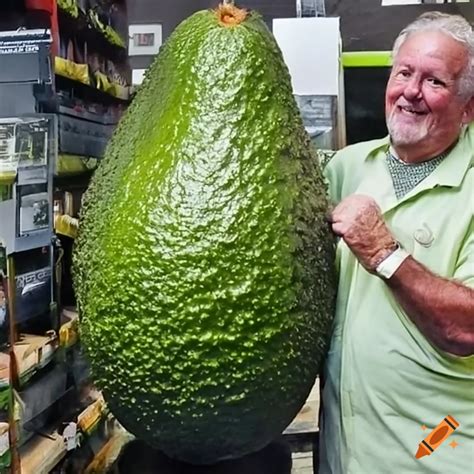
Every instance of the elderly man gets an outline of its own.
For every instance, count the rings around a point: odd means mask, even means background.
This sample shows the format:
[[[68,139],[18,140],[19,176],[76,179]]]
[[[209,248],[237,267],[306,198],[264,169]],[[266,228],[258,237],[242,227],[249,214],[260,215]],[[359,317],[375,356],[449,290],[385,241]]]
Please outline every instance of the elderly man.
[[[324,372],[320,474],[448,473],[452,474],[472,472],[474,464],[474,252],[474,37],[472,28],[463,17],[429,12],[404,29],[395,43],[393,54],[394,63],[386,91],[386,117],[390,137],[347,147],[336,155],[326,169],[331,196],[336,205],[331,217],[333,231],[340,237],[337,262],[340,274],[336,321]],[[420,448],[419,459],[415,458],[420,442],[449,414],[460,425],[437,450],[434,437]],[[438,432],[441,440],[454,429],[446,422],[446,430]]]

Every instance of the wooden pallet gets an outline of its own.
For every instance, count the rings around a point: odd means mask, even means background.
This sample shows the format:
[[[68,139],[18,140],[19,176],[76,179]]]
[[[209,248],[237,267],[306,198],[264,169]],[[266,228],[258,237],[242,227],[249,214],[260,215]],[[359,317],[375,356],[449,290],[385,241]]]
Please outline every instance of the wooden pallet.
[[[316,474],[317,468],[316,464],[313,460],[317,451],[319,432],[318,422],[320,402],[319,389],[319,379],[317,379],[315,384],[312,389],[305,404],[293,421],[284,432],[284,438],[289,444],[291,448],[293,464],[292,474]]]

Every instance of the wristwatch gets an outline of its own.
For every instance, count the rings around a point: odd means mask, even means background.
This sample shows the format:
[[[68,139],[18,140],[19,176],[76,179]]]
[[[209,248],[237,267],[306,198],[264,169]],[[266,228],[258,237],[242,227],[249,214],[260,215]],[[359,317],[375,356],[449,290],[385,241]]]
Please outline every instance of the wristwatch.
[[[376,266],[375,272],[377,275],[386,280],[390,279],[410,254],[404,250],[397,241],[397,245],[394,251],[391,253]]]

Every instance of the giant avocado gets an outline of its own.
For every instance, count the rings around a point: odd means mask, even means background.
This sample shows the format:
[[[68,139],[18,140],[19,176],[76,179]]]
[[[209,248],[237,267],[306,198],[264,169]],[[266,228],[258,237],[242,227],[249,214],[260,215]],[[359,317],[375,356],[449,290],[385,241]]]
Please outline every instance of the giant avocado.
[[[198,464],[241,456],[265,446],[289,424],[303,404],[313,384],[327,345],[334,304],[333,243],[325,217],[327,206],[326,191],[321,172],[292,95],[290,77],[277,44],[258,14],[222,4],[217,10],[200,11],[183,22],[165,44],[115,134],[83,200],[80,228],[74,255],[74,278],[80,313],[82,339],[96,383],[102,389],[112,411],[128,430],[175,458]]]

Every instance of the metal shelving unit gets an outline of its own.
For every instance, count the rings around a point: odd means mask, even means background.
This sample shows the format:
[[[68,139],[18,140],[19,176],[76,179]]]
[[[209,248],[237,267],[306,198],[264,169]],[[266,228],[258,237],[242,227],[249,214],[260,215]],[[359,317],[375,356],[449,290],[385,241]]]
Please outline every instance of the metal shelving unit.
[[[57,472],[72,459],[87,466],[113,433],[114,420],[108,413],[100,393],[93,387],[78,339],[78,315],[73,308],[64,309],[64,300],[71,299],[71,291],[62,291],[69,278],[70,252],[77,225],[77,209],[80,195],[86,188],[92,167],[90,161],[99,162],[113,130],[128,103],[126,88],[107,81],[105,75],[96,71],[102,82],[101,89],[88,63],[81,66],[91,80],[84,85],[75,78],[58,75],[56,58],[64,52],[61,46],[63,28],[69,41],[84,41],[85,50],[92,51],[94,41],[105,60],[122,61],[127,70],[127,48],[109,44],[103,31],[96,31],[83,10],[76,20],[58,7],[56,0],[24,0],[0,5],[0,59],[0,267],[0,473],[42,474]],[[36,23],[37,29],[22,28]],[[61,223],[59,231],[54,227],[56,221]],[[107,0],[106,10],[114,2]],[[124,0],[115,0],[125,8]],[[78,448],[79,439],[83,446]]]

